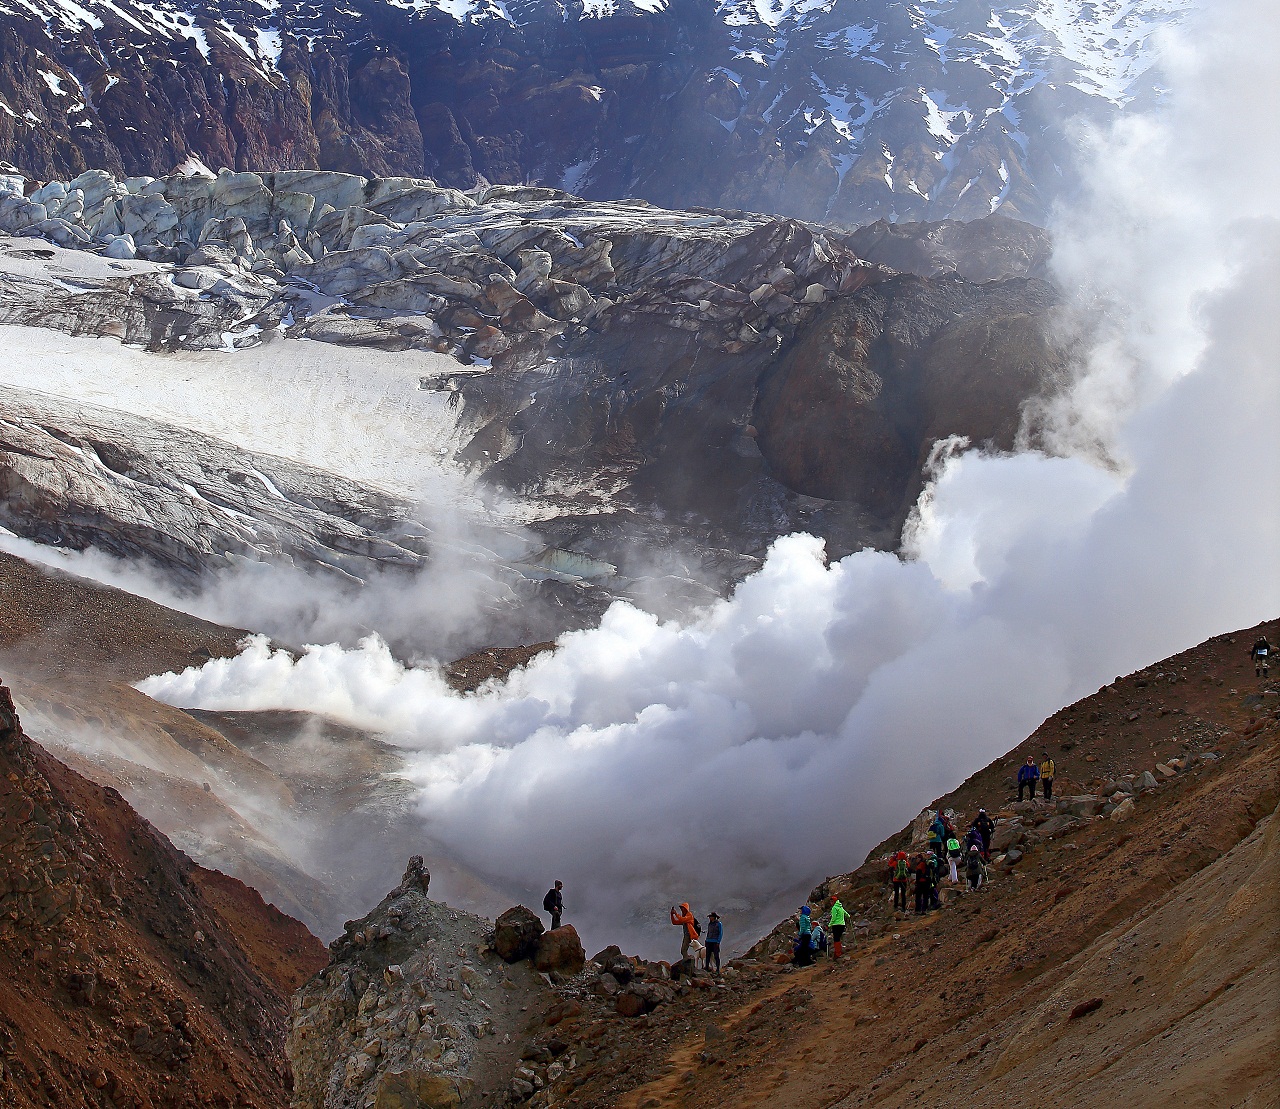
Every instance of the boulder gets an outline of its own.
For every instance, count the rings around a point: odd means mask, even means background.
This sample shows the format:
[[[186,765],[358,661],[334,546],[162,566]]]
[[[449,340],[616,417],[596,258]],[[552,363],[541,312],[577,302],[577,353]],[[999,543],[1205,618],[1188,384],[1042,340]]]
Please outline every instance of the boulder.
[[[1123,822],[1133,815],[1135,807],[1134,801],[1131,797],[1127,797],[1116,806],[1109,815],[1110,820],[1117,822]]]
[[[1038,827],[1038,834],[1045,838],[1050,838],[1070,831],[1081,825],[1082,821],[1078,818],[1066,814],[1062,814],[1051,818]]]
[[[106,239],[106,244],[102,253],[106,257],[114,259],[131,260],[136,257],[136,249],[133,238],[128,235],[108,235]]]
[[[370,246],[355,250],[334,250],[310,265],[297,266],[291,273],[291,278],[309,283],[331,295],[344,295],[381,281],[386,281],[400,276],[400,270],[389,251],[379,246]]]
[[[1088,795],[1068,797],[1059,802],[1059,812],[1065,814],[1077,817],[1090,817],[1098,815],[1104,803],[1103,796]]]
[[[1157,788],[1158,782],[1154,775],[1149,771],[1144,771],[1135,784],[1138,791],[1145,791]]]
[[[415,1069],[404,1071],[391,1071],[383,1073],[378,1080],[373,1109],[456,1109],[461,1105],[462,1097],[457,1078]]]
[[[636,991],[628,990],[619,994],[615,1002],[615,1010],[624,1017],[638,1017],[646,1011],[647,1006],[645,1000]]]
[[[543,924],[533,911],[523,906],[515,906],[503,912],[496,920],[494,948],[498,955],[508,963],[535,956],[538,950],[539,940],[545,930]]]
[[[539,971],[548,972],[555,971],[569,975],[578,974],[585,966],[585,953],[575,928],[571,925],[564,925],[559,928],[544,932],[538,939],[534,959],[534,965]]]
[[[1022,841],[1025,836],[1025,830],[1019,820],[1011,820],[999,823],[992,836],[991,847],[994,852],[1004,851],[1013,845]]]
[[[1155,769],[1160,775],[1166,778],[1173,778],[1176,774],[1176,770],[1169,765],[1162,763],[1157,763]]]

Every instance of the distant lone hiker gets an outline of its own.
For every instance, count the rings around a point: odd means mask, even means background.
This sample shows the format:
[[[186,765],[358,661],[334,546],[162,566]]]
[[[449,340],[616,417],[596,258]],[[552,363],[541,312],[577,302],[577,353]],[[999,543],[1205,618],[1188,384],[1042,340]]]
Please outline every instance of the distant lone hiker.
[[[681,960],[688,959],[690,945],[697,939],[700,932],[696,919],[688,903],[681,903],[679,914],[674,906],[670,908],[671,925],[682,927]]]
[[[704,966],[709,971],[714,960],[716,974],[719,974],[721,969],[720,953],[723,934],[723,926],[717,913],[712,911],[709,915]]]
[[[1055,775],[1055,762],[1046,752],[1042,752],[1042,762],[1039,765],[1039,775],[1042,788],[1043,797],[1046,801],[1051,799],[1053,783]]]
[[[1026,762],[1019,770],[1017,779],[1018,789],[1018,801],[1022,802],[1024,789],[1028,789],[1031,801],[1036,798],[1037,784],[1040,774],[1033,756],[1028,755]]]
[[[556,880],[553,887],[545,895],[543,905],[544,910],[550,914],[552,931],[560,927],[563,910],[563,899],[562,894],[563,884],[560,880]]]
[[[1255,676],[1269,677],[1269,663],[1270,645],[1265,635],[1259,638],[1253,646],[1250,653],[1255,666]]]

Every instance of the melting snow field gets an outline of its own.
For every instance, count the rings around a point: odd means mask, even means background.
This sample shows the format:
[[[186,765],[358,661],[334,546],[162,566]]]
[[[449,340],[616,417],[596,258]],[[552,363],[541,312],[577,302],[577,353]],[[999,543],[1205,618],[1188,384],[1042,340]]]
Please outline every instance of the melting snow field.
[[[106,338],[73,337],[42,329],[0,325],[0,343],[10,356],[0,362],[0,383],[146,417],[203,432],[251,450],[280,456],[409,498],[440,495],[442,483],[457,494],[467,485],[464,471],[451,461],[458,434],[456,413],[449,408],[449,391],[421,386],[466,368],[446,356],[427,352],[392,353],[281,338],[241,352],[149,353]]]

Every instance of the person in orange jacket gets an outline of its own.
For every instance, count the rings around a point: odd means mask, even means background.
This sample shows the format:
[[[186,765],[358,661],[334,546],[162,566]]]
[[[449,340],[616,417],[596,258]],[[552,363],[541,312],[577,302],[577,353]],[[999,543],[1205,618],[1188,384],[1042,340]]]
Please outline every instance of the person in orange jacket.
[[[684,932],[681,947],[681,960],[688,959],[690,945],[698,936],[694,915],[688,903],[681,903],[679,914],[674,906],[670,910],[671,923],[675,926],[683,926]]]

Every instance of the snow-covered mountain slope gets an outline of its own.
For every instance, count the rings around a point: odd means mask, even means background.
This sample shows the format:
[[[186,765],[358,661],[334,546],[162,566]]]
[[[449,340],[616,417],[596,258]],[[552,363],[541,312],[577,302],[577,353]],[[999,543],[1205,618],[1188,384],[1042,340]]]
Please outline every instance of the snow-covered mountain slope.
[[[0,156],[40,179],[102,167],[120,175],[164,172],[191,151],[216,168],[328,168],[368,174],[429,174],[444,184],[465,188],[484,182],[537,182],[591,198],[638,196],[672,207],[735,207],[852,224],[878,219],[974,218],[997,210],[1037,221],[1071,177],[1070,118],[1101,120],[1158,94],[1152,36],[1180,15],[1190,0],[1016,0],[990,5],[964,0],[826,0],[726,0],[718,5],[701,0],[269,0],[5,0],[0,15]]]

